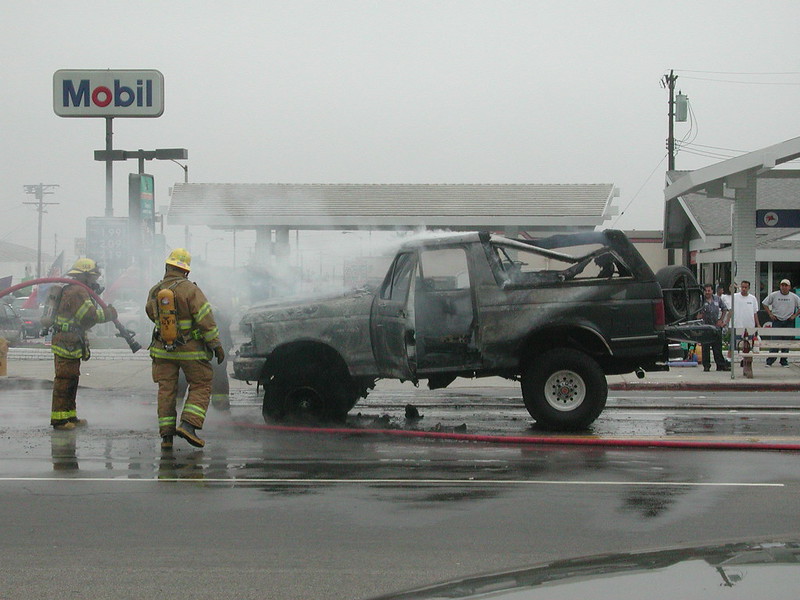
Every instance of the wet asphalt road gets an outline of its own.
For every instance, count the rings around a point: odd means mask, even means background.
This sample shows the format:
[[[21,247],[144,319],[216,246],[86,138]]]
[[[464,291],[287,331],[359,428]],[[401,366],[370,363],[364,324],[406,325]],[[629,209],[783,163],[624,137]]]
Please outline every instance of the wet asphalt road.
[[[159,451],[153,399],[144,393],[81,389],[78,410],[91,421],[88,430],[55,433],[47,426],[48,390],[0,390],[0,515],[0,598],[287,598],[362,598],[472,574],[509,569],[560,558],[729,540],[800,539],[800,464],[797,452],[607,447],[487,443],[365,435],[278,432],[246,426],[262,424],[255,394],[237,391],[231,416],[211,411],[205,431],[208,447],[198,452],[179,440],[170,454]],[[608,408],[586,436],[604,438],[766,441],[800,444],[800,407],[796,395],[775,393],[653,394],[614,393]],[[380,390],[351,412],[349,426],[468,432],[488,435],[541,436],[521,406],[517,387],[429,391]],[[408,424],[403,417],[407,403],[414,403],[424,418]]]

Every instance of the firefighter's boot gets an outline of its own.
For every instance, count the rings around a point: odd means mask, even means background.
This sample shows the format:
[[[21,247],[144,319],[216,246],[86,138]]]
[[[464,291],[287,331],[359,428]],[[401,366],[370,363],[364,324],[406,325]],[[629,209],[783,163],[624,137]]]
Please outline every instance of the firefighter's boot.
[[[78,428],[82,427],[86,427],[88,425],[88,421],[86,419],[76,418],[78,417],[74,417],[69,420],[69,422],[73,423],[74,427]]]
[[[166,435],[162,437],[161,446],[160,446],[162,450],[171,450],[173,447],[173,435]]]
[[[183,438],[193,446],[203,448],[206,442],[198,436],[195,430],[195,426],[185,421],[182,421],[176,430],[177,435]]]
[[[64,422],[58,423],[52,425],[53,429],[60,431],[67,430],[71,430],[75,429],[75,423],[71,421]]]

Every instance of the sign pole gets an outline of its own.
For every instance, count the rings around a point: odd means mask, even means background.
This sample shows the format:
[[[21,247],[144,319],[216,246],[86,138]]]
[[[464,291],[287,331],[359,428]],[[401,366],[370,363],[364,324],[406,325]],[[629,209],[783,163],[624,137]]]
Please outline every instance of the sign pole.
[[[105,217],[113,217],[113,160],[112,156],[113,144],[113,117],[106,117],[106,131],[105,135],[106,143],[106,196]]]

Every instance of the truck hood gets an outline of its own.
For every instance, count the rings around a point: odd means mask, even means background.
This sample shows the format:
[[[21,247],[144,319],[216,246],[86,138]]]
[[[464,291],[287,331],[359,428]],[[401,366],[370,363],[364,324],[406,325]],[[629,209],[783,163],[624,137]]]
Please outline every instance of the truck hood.
[[[366,289],[358,289],[342,294],[337,294],[307,298],[294,298],[268,301],[251,306],[242,317],[242,324],[251,324],[303,319],[336,318],[345,318],[360,315],[369,315],[374,297],[374,292]]]

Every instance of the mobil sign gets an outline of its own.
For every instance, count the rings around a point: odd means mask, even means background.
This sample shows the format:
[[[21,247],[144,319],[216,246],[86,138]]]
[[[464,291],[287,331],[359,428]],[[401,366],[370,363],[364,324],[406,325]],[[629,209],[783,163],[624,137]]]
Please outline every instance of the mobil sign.
[[[57,70],[53,77],[53,104],[56,115],[63,117],[158,117],[162,115],[164,107],[164,77],[158,70]]]

